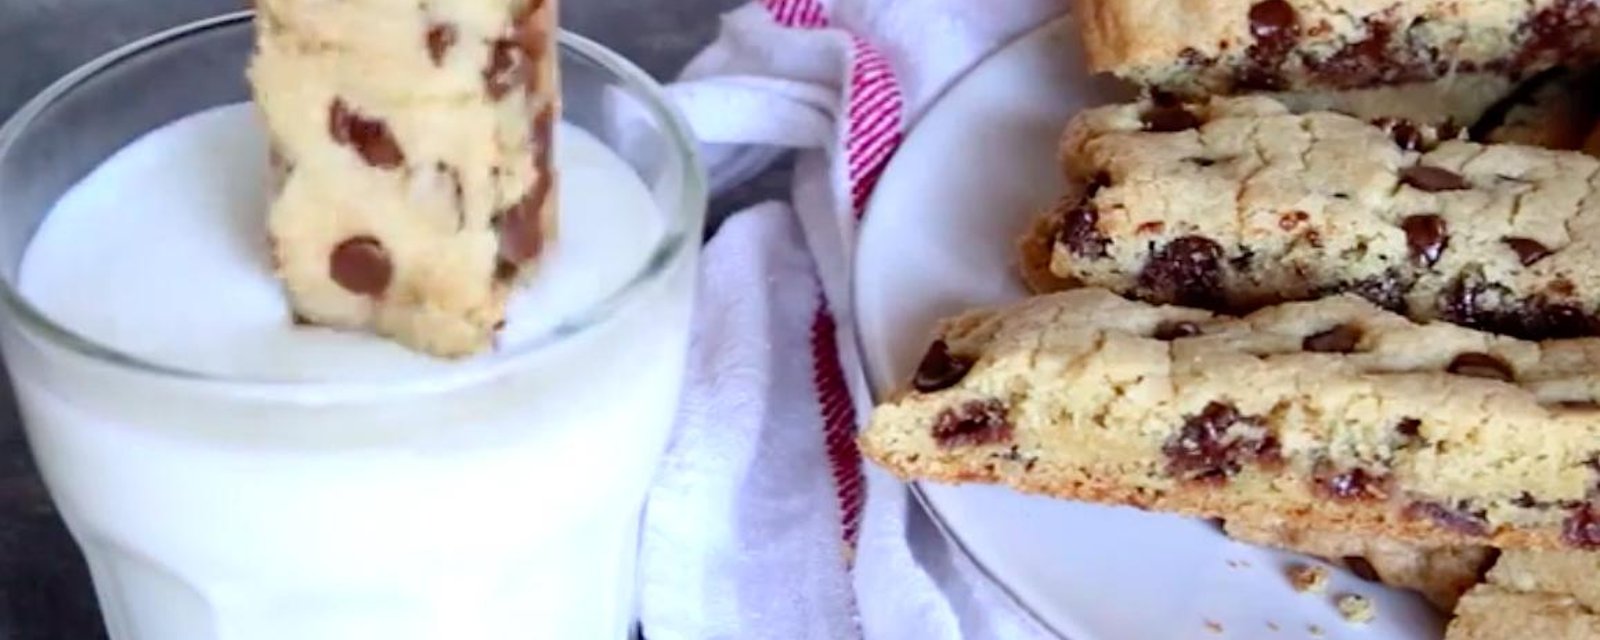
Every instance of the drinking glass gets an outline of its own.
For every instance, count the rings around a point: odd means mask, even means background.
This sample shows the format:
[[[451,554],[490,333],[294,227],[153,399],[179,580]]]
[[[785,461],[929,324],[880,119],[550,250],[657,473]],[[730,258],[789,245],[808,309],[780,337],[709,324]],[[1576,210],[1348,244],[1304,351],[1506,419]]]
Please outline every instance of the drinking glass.
[[[157,127],[197,112],[251,98],[243,73],[253,44],[252,15],[243,11],[190,24],[120,48],[67,75],[21,109],[0,131],[0,336],[28,439],[50,493],[89,566],[110,636],[117,640],[363,640],[627,637],[634,621],[635,563],[643,501],[675,417],[688,341],[695,266],[706,205],[704,182],[687,130],[645,73],[593,42],[565,33],[559,41],[566,121],[595,136],[625,161],[650,190],[665,232],[624,286],[594,295],[599,302],[555,323],[546,334],[434,372],[393,379],[318,381],[221,376],[145,359],[87,337],[45,315],[17,291],[19,263],[32,236],[65,191],[124,145]]]

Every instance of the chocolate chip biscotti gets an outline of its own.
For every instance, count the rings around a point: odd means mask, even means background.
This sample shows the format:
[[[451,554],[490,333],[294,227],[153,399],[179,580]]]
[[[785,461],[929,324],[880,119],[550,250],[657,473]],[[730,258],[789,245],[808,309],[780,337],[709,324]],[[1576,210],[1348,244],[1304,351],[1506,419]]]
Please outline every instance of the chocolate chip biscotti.
[[[1107,288],[1148,301],[1240,312],[1286,301],[1350,291],[1417,319],[1438,319],[1530,339],[1600,335],[1600,197],[1600,161],[1582,154],[1516,145],[1485,145],[1447,138],[1438,131],[1404,122],[1369,122],[1330,112],[1295,114],[1264,98],[1218,99],[1202,105],[1142,103],[1092,109],[1073,120],[1063,138],[1062,161],[1077,190],[1041,221],[1024,252],[1024,267],[1035,287],[1086,285]]]
[[[1097,72],[1109,72],[1141,84],[1191,95],[1296,88],[1348,89],[1428,79],[1460,72],[1488,71],[1519,77],[1560,64],[1593,59],[1600,50],[1600,6],[1592,0],[1331,0],[1081,0],[1077,12],[1091,68]]]
[[[258,0],[258,38],[249,76],[276,155],[279,185],[268,223],[277,269],[299,318],[311,324],[376,331],[412,348],[440,356],[462,356],[486,349],[503,320],[508,293],[519,278],[532,271],[555,233],[555,177],[551,162],[552,132],[558,117],[555,0],[436,0],[401,5],[377,0]]]
[[[1275,526],[1286,521],[1299,528],[1379,536],[1428,545],[1478,544],[1516,548],[1600,547],[1600,504],[1595,504],[1600,446],[1600,339],[1528,343],[1447,324],[1417,324],[1350,295],[1272,307],[1241,319],[1134,302],[1100,289],[1080,289],[1034,298],[1008,308],[972,312],[944,323],[906,390],[876,408],[860,440],[865,455],[905,479],[1002,484],[1031,493],[1223,519],[1245,526]]]
[[[1489,572],[1486,581],[1467,594],[1460,603],[1446,635],[1446,640],[1592,640],[1600,637],[1600,584],[1595,578],[1600,572],[1600,554],[1574,551],[1512,551],[1503,555]]]

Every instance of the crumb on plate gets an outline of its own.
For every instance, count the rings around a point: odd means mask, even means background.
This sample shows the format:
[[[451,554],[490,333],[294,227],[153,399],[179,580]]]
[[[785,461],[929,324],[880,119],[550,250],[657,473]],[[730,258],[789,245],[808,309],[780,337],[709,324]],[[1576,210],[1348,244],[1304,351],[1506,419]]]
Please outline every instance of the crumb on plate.
[[[1374,618],[1376,613],[1375,606],[1369,598],[1355,594],[1343,594],[1337,600],[1337,608],[1346,621],[1353,623],[1362,624],[1369,622]]]
[[[1288,576],[1291,584],[1297,592],[1306,593],[1321,593],[1326,590],[1329,579],[1329,573],[1327,569],[1318,565],[1303,564],[1291,566],[1288,571]]]

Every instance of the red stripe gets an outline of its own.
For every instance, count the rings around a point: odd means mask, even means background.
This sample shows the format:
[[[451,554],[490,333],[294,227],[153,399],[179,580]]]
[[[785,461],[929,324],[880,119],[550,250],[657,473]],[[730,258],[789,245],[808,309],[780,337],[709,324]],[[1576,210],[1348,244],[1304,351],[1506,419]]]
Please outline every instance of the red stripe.
[[[902,136],[904,101],[894,70],[886,58],[865,39],[853,35],[845,136],[846,164],[853,213],[858,219],[886,163],[898,146]],[[853,550],[858,539],[865,494],[862,460],[856,444],[857,418],[845,379],[838,349],[837,326],[824,298],[820,300],[813,322],[811,339],[814,379],[829,466],[835,485],[844,543]],[[787,28],[822,29],[831,26],[822,0],[762,0],[774,21]]]
[[[763,5],[777,23],[785,27],[808,29],[819,29],[828,27],[828,22],[825,10],[820,0],[763,0]]]
[[[829,466],[834,479],[841,520],[843,540],[852,551],[858,541],[861,512],[863,506],[861,457],[855,441],[856,416],[845,380],[838,350],[837,327],[824,299],[819,299],[811,333],[811,341],[814,375],[813,383],[823,410],[823,427]]]

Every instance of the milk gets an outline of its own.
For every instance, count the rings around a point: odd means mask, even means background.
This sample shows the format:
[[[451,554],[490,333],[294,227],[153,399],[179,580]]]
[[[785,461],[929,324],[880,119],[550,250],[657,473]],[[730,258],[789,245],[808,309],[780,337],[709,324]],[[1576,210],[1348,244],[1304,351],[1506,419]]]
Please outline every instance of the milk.
[[[20,272],[19,290],[46,316],[82,337],[178,375],[157,374],[84,356],[28,330],[7,327],[5,351],[30,441],[57,504],[87,558],[113,638],[147,640],[376,640],[624,637],[632,617],[634,556],[643,497],[672,423],[687,342],[694,251],[679,252],[597,323],[585,315],[641,273],[668,229],[651,193],[629,166],[586,133],[565,127],[557,135],[563,233],[535,283],[516,294],[496,352],[458,363],[429,358],[367,334],[294,326],[271,270],[263,230],[267,178],[265,139],[249,105],[206,111],[154,131],[110,158],[61,198],[28,247]]]

